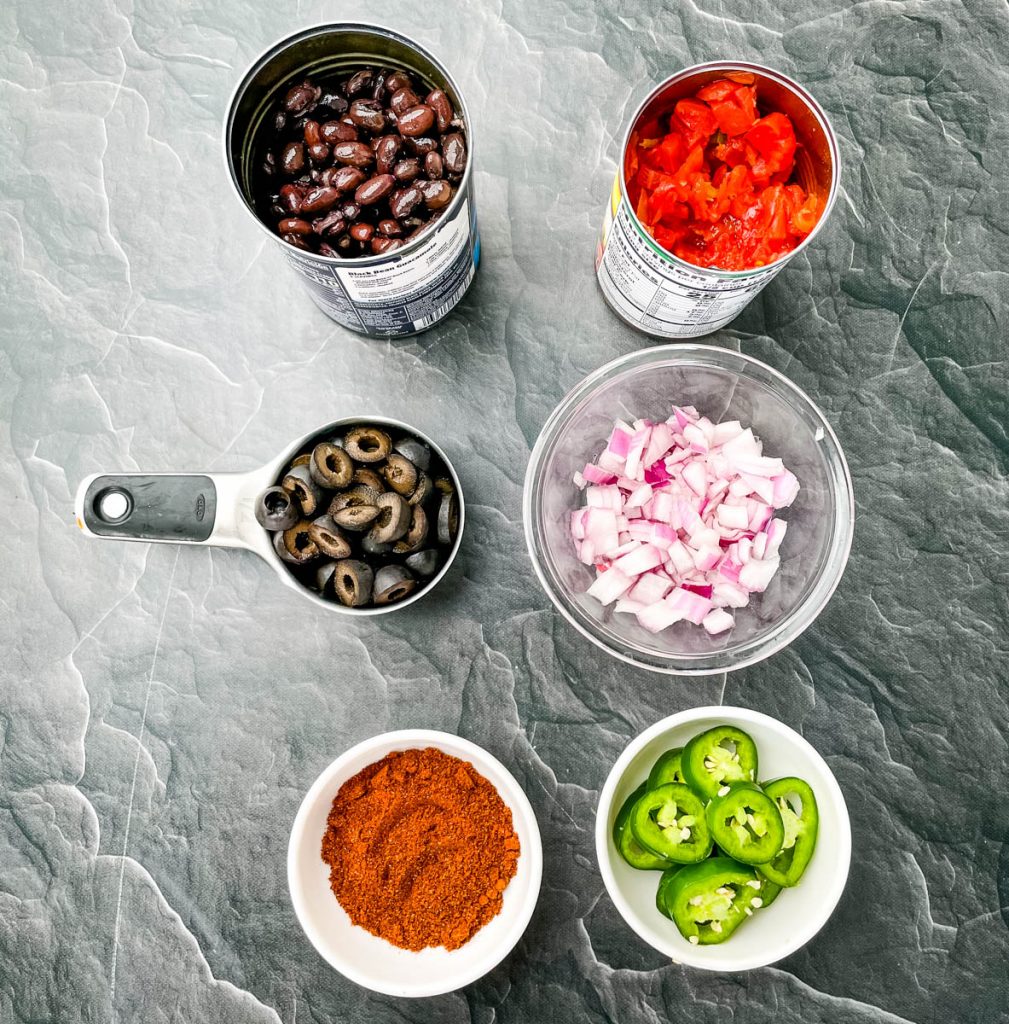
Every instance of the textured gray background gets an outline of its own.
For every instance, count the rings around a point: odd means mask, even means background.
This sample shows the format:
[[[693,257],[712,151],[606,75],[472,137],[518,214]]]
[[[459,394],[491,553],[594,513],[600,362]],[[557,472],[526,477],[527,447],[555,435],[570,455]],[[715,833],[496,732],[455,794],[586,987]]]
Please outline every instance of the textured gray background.
[[[425,3],[177,3],[170,0],[18,0],[0,7],[0,248],[3,254],[0,386],[3,587],[0,609],[0,1022],[604,1022],[989,1022],[1009,1020],[1009,687],[1006,680],[1009,376],[1006,357],[1006,265],[1009,260],[1007,9],[1001,1],[682,0],[658,5],[576,0]],[[855,478],[859,517],[849,570],[827,611],[792,649],[731,677],[679,682],[603,660],[551,611],[526,562],[518,508],[527,453],[548,412],[571,385],[606,360],[650,343],[611,316],[597,292],[590,262],[626,116],[654,82],[687,63],[720,56],[763,60],[805,81],[832,115],[846,163],[843,194],[824,234],[729,328],[710,339],[768,360],[816,397],[839,432]],[[231,195],[221,164],[220,125],[229,92],[247,63],[272,40],[302,23],[376,15],[436,49],[461,82],[475,121],[484,267],[455,316],[420,338],[392,345],[353,337],[318,313]],[[349,745],[380,730],[409,726],[448,728],[485,745],[519,775],[540,818],[547,859],[540,905],[520,946],[493,974],[463,992],[416,1005],[368,995],[327,968],[297,928],[283,873],[289,827],[301,796],[323,766]],[[803,732],[826,756],[849,800],[856,850],[849,887],[829,926],[805,949],[773,969],[720,978],[669,965],[625,928],[602,889],[591,841],[596,796],[610,766],[631,736],[668,712],[718,700],[765,709]],[[351,626],[293,598],[255,557],[235,552],[87,542],[72,525],[72,497],[79,478],[97,469],[249,469],[319,422],[364,410],[399,416],[435,433],[456,460],[471,510],[464,550],[450,582],[407,614]]]

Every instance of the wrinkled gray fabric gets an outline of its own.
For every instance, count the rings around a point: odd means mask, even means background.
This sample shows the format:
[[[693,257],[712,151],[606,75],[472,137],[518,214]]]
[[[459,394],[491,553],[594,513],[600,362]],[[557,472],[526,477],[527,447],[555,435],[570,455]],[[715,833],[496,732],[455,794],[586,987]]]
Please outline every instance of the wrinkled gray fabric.
[[[569,0],[325,5],[15,0],[0,9],[0,249],[3,253],[0,388],[3,589],[0,622],[0,1022],[490,1022],[989,1023],[1009,1020],[1009,829],[1006,557],[1009,532],[1007,319],[1009,88],[1006,6],[993,0],[615,3]],[[520,491],[529,448],[564,391],[605,360],[649,344],[608,312],[590,264],[626,118],[653,83],[686,64],[719,56],[759,60],[798,76],[825,105],[841,138],[845,188],[826,231],[728,328],[710,339],[769,361],[815,397],[837,429],[854,474],[859,519],[849,569],[827,611],[788,652],[729,677],[676,681],[605,660],[554,614],[530,572],[520,526]],[[376,343],[345,333],[316,310],[232,195],[222,166],[220,127],[228,95],[250,59],[287,30],[328,17],[380,18],[433,47],[458,78],[473,112],[484,265],[460,309],[440,327],[406,343]],[[518,775],[544,832],[545,870],[540,904],[520,945],[491,975],[461,993],[415,1004],[369,995],[326,967],[297,927],[284,880],[287,835],[301,796],[327,762],[374,732],[410,726],[447,728],[485,745]],[[848,799],[856,848],[848,890],[831,921],[813,943],[778,966],[734,978],[671,966],[629,932],[604,893],[591,836],[597,794],[614,759],[637,732],[668,712],[719,701],[761,708],[800,730],[826,756]],[[71,524],[76,483],[94,470],[249,469],[330,418],[371,410],[427,428],[454,457],[468,495],[468,528],[457,568],[440,590],[406,613],[353,625],[296,599],[257,558],[242,552],[89,542]]]

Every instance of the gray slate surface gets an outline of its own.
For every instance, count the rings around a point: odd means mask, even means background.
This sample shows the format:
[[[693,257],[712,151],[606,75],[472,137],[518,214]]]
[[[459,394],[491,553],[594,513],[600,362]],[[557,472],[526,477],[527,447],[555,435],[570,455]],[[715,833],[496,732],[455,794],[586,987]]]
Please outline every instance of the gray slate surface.
[[[666,1020],[854,1024],[1009,1020],[1009,829],[1006,552],[1009,527],[1006,269],[1009,247],[1007,10],[991,0],[645,3],[570,2],[269,4],[17,0],[0,8],[0,246],[3,254],[0,383],[3,590],[0,608],[0,1022],[582,1022]],[[739,347],[784,371],[817,398],[838,430],[856,480],[859,520],[848,574],[824,615],[789,652],[727,678],[677,682],[602,659],[551,611],[526,562],[519,513],[524,464],[541,423],[565,391],[602,362],[650,343],[611,316],[597,292],[590,262],[626,116],[655,81],[682,65],[717,56],[761,59],[807,82],[834,119],[847,165],[843,196],[823,237],[713,342]],[[249,60],[294,25],[378,15],[438,51],[460,80],[475,119],[484,266],[456,316],[417,340],[379,345],[348,334],[317,312],[230,194],[220,155],[220,125],[228,94]],[[540,905],[519,948],[490,976],[461,993],[418,1004],[370,996],[327,969],[300,932],[289,905],[283,868],[289,827],[301,796],[325,763],[373,732],[409,725],[454,730],[486,746],[518,774],[544,831],[546,866]],[[826,755],[849,800],[857,853],[845,899],[820,937],[778,967],[735,977],[708,976],[666,963],[625,928],[602,889],[591,842],[596,797],[610,765],[631,737],[667,712],[718,700],[765,709],[801,731]],[[255,558],[236,552],[88,543],[71,525],[72,494],[83,475],[101,469],[251,469],[293,437],[332,417],[368,410],[401,417],[435,433],[455,458],[469,495],[467,543],[449,584],[407,614],[353,627],[295,600]]]

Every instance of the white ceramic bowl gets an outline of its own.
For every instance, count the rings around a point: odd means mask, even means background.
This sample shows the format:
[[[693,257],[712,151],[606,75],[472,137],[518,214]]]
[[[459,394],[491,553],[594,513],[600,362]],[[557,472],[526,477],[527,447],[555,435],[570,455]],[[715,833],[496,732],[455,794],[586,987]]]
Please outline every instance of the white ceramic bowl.
[[[305,933],[323,958],[350,980],[373,991],[401,997],[427,997],[454,991],[481,977],[499,963],[517,943],[529,922],[538,897],[542,872],[542,843],[533,809],[514,777],[498,760],[474,743],[448,733],[417,729],[385,733],[363,741],[336,759],[317,779],[302,802],[293,826],[288,851],[288,882],[294,910]],[[430,948],[417,952],[401,949],[353,924],[329,888],[329,870],[321,855],[321,846],[333,800],[344,782],[393,751],[431,747],[469,762],[494,786],[511,812],[521,847],[516,873],[504,891],[502,911],[459,949]]]
[[[641,938],[674,961],[702,969],[727,972],[747,970],[769,965],[793,953],[815,936],[829,918],[844,890],[849,870],[851,847],[850,825],[844,797],[826,762],[804,738],[781,722],[766,715],[743,708],[712,706],[688,710],[661,720],[633,740],[617,760],[603,787],[596,818],[596,852],[605,886],[622,917]],[[671,747],[682,746],[697,734],[722,723],[737,726],[752,736],[758,748],[758,779],[769,780],[791,774],[807,780],[816,795],[819,814],[818,846],[798,886],[782,891],[772,906],[753,914],[724,944],[693,947],[680,935],[674,924],[659,913],[654,902],[661,872],[632,869],[622,858],[612,840],[613,821],[624,800],[643,782],[657,757]]]

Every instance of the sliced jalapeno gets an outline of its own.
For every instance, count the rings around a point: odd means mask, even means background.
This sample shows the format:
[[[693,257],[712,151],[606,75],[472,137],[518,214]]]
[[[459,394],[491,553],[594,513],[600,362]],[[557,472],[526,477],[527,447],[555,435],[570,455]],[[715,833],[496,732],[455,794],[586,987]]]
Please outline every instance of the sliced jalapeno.
[[[681,757],[683,748],[678,747],[668,750],[659,757],[652,768],[647,781],[647,788],[652,789],[664,784],[671,783],[685,784],[686,781],[682,774],[681,767]]]
[[[635,803],[646,792],[647,786],[643,783],[625,800],[617,814],[613,828],[613,841],[625,861],[631,866],[640,870],[665,870],[671,866],[669,861],[652,853],[641,846],[635,838],[632,830],[628,824],[630,813]]]
[[[712,800],[726,783],[743,781],[752,782],[756,779],[758,760],[756,745],[750,736],[738,728],[726,725],[710,729],[689,740],[681,755],[681,770],[687,785],[705,800]]]
[[[665,897],[668,886],[671,880],[679,871],[683,870],[683,865],[676,865],[665,870],[660,879],[656,895],[656,906],[660,913],[670,919],[670,914],[665,901]]]
[[[690,944],[715,944],[723,942],[763,903],[759,895],[761,884],[753,869],[726,857],[715,857],[698,864],[682,868],[672,877],[662,891],[667,914]]]
[[[803,780],[796,777],[784,777],[765,784],[762,790],[775,802],[783,822],[784,836],[780,852],[769,863],[761,864],[758,870],[761,876],[771,882],[784,887],[796,886],[812,857],[816,845],[818,826],[818,810],[815,796],[810,786]]]
[[[630,811],[629,826],[639,844],[656,855],[677,864],[692,864],[704,860],[711,851],[712,841],[701,800],[685,785],[670,783],[647,791],[639,797]]]
[[[775,800],[754,784],[744,782],[723,786],[707,808],[707,821],[714,841],[725,854],[745,864],[765,864],[773,860],[782,849],[785,838],[785,831],[781,814]]]

